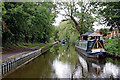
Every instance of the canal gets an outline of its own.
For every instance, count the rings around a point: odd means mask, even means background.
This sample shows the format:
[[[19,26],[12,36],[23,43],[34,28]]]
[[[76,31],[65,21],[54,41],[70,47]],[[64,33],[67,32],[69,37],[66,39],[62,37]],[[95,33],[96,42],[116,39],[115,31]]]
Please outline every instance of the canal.
[[[120,78],[120,61],[119,61],[115,59],[114,60],[110,58],[102,59],[103,60],[92,59],[88,58],[76,51],[74,46],[72,45],[63,45],[59,44],[53,47],[48,51],[44,54],[43,54],[35,59],[29,63],[25,65],[8,75],[4,78],[73,78],[71,77],[76,78],[108,78],[112,77],[116,78]]]

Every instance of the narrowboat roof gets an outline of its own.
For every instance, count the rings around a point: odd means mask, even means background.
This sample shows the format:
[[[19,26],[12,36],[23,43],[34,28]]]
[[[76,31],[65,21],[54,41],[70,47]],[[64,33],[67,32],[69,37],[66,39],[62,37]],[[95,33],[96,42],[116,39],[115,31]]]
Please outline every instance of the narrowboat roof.
[[[91,34],[92,32],[89,31],[87,32],[86,33],[81,35],[82,36],[87,36]]]
[[[86,40],[89,41],[95,41],[97,39],[93,39],[91,40]],[[101,40],[100,39],[100,41],[101,41]]]
[[[103,36],[95,32],[88,35],[89,36]]]

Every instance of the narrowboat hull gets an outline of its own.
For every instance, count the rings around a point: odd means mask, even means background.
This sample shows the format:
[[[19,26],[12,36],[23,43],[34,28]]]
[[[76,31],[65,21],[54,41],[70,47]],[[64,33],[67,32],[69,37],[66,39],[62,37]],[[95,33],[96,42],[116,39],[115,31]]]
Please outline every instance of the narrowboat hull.
[[[79,53],[84,55],[88,57],[89,58],[105,58],[105,52],[100,52],[90,53],[87,51],[82,49],[78,46],[75,46],[75,48]]]

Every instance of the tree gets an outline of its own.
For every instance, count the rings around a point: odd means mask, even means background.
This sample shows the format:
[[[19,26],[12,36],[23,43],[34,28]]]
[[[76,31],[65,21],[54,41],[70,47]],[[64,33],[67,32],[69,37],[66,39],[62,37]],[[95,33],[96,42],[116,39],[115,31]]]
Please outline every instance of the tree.
[[[38,3],[28,2],[30,3],[22,2],[17,3],[15,2],[6,2],[2,4],[2,9],[3,9],[2,13],[3,21],[5,25],[2,26],[4,29],[2,33],[3,35],[3,44],[15,43],[20,42],[42,42],[49,41],[50,36],[53,31],[52,28],[53,30],[52,22],[53,24],[55,20],[54,20],[56,16],[56,14],[53,14],[52,9],[56,7],[55,6],[53,3]]]
[[[76,29],[72,27],[72,23],[69,23],[72,21],[68,20],[66,21],[62,21],[64,22],[59,23],[58,27],[55,28],[59,29],[57,33],[57,36],[59,40],[66,40],[66,42],[71,43],[75,43],[75,42],[78,38],[79,34],[78,34]]]
[[[103,24],[107,24],[107,26],[114,27],[118,27],[118,28],[120,32],[120,5],[119,7],[120,1],[118,2],[95,2],[90,4],[93,5],[94,5],[94,12],[96,12],[97,10],[98,16],[103,17],[104,21]],[[96,11],[95,9],[96,7]]]
[[[73,28],[75,28],[79,33],[80,34],[84,33],[89,30],[92,29],[93,24],[94,20],[94,19],[91,15],[91,13],[90,6],[91,8],[90,4],[83,4],[83,2],[76,2],[73,1],[69,2],[65,2],[57,3],[58,5],[58,11],[62,10],[63,11],[65,12],[63,13],[58,13],[64,16],[68,19],[68,18],[72,20],[73,24]],[[86,29],[86,31],[82,31],[85,30]]]
[[[107,25],[113,27],[118,27],[118,28],[120,32],[120,5],[119,7],[120,2],[111,2],[107,3],[102,3],[103,6],[106,6],[106,8],[99,13],[104,16],[106,18],[105,21],[108,22]],[[104,12],[104,13],[103,14],[103,12]]]

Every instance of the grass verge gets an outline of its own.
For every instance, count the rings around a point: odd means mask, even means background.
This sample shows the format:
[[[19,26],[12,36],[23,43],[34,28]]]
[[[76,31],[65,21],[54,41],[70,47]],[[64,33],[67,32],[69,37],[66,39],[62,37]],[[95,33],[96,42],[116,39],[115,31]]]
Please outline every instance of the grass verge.
[[[13,44],[13,46],[18,47],[28,48],[38,46],[42,47],[43,46],[48,44],[42,43],[16,43],[18,44]]]

